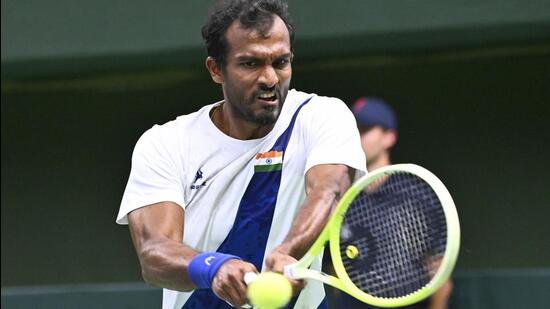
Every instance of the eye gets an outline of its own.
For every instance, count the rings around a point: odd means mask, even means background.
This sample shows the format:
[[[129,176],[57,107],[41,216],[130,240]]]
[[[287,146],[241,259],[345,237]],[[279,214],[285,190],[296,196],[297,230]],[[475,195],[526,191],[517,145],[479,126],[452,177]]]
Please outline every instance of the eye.
[[[243,61],[245,62],[241,62],[240,65],[247,68],[253,68],[257,66],[258,64],[258,62],[256,61]]]
[[[277,59],[273,64],[274,67],[279,68],[285,68],[290,62],[291,61],[287,58],[279,58],[281,59]]]

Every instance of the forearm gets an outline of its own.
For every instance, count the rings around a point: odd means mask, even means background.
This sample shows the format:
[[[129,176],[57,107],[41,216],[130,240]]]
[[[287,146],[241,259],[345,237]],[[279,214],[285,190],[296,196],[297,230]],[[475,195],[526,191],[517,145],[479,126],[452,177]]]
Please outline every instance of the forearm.
[[[351,180],[353,176],[353,171],[346,166],[342,165],[328,165],[316,167],[311,170],[306,177],[306,191],[307,197],[294,222],[287,236],[284,241],[276,250],[289,255],[297,259],[301,258],[313,243],[327,223],[333,210],[343,194],[351,184]]]
[[[430,302],[429,309],[447,309],[450,296],[453,288],[453,284],[451,279],[449,278],[432,296],[430,300]]]
[[[130,233],[141,265],[142,275],[145,281],[153,285],[174,290],[185,291],[191,290],[195,287],[188,275],[187,269],[192,258],[197,254],[195,250],[183,243],[183,230],[184,214],[183,209],[173,202],[162,202],[134,210],[128,216]]]
[[[145,281],[152,285],[178,291],[189,291],[195,288],[188,275],[187,269],[191,260],[197,253],[195,250],[184,244],[167,238],[150,239],[142,245],[138,253],[141,266],[142,275]]]
[[[334,193],[323,197],[319,196],[312,196],[307,198],[301,210],[295,219],[292,226],[283,243],[276,249],[281,252],[289,255],[297,259],[301,258],[319,235],[330,217],[331,211],[339,198],[338,194]]]
[[[230,255],[218,253],[205,253],[199,255],[197,251],[183,243],[184,210],[176,204],[171,202],[162,202],[134,210],[128,216],[129,227],[133,242],[140,261],[143,278],[147,282],[153,285],[177,291],[190,291],[196,288],[210,288],[220,298],[239,306],[246,302],[246,286],[242,280],[245,273],[257,271],[253,264],[242,261],[238,258]],[[217,260],[207,263],[206,259],[211,259],[214,254]]]

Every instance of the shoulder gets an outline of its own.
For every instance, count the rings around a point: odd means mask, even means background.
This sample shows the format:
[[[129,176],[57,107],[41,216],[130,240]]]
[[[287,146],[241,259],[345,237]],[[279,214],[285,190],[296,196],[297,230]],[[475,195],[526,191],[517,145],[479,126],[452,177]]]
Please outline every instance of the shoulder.
[[[346,104],[340,99],[335,97],[321,96],[316,95],[312,99],[312,108],[316,109],[317,111],[321,110],[322,111],[332,111],[340,113],[346,113],[350,112],[350,111]]]
[[[210,104],[203,107],[197,111],[189,114],[178,116],[177,118],[162,124],[156,124],[146,131],[141,137],[153,137],[161,139],[169,138],[173,139],[177,135],[184,134],[191,128],[198,130],[208,122],[209,118],[208,114],[213,105],[214,104]]]
[[[139,139],[136,145],[136,149],[144,147],[163,148],[172,148],[180,142],[184,140],[186,135],[193,134],[193,130],[199,130],[205,125],[211,105],[207,105],[195,112],[177,117],[177,118],[162,124],[156,124],[144,132]]]
[[[313,93],[307,93],[293,90],[293,93],[299,102],[303,102],[310,98],[309,102],[303,107],[304,117],[313,117],[316,119],[336,119],[353,120],[353,115],[348,106],[341,99],[334,97],[318,95]]]
[[[344,108],[348,109],[346,104],[340,99],[335,97],[325,96],[319,95],[315,93],[310,93],[299,91],[294,89],[289,92],[289,96],[295,103],[299,104],[306,101],[306,100],[310,99],[307,105],[314,106],[317,108],[331,108],[340,109]]]

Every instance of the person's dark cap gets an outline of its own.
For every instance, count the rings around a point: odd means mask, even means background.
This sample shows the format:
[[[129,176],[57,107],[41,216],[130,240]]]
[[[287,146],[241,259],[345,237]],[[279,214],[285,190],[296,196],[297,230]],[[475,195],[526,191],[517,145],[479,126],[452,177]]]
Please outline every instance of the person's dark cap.
[[[360,97],[353,105],[352,110],[357,122],[359,126],[364,127],[380,126],[386,129],[397,130],[397,123],[394,111],[389,105],[379,98],[369,97]]]

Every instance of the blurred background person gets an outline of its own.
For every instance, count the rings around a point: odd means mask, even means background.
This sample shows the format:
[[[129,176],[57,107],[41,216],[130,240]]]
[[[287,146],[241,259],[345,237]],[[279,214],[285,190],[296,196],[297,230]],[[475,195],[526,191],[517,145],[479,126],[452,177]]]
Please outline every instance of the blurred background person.
[[[397,122],[395,114],[392,108],[381,99],[370,97],[360,97],[353,105],[352,109],[356,119],[361,138],[361,143],[367,159],[367,169],[371,171],[377,168],[391,164],[390,155],[391,148],[396,144],[397,138]]]
[[[391,150],[395,145],[397,141],[397,119],[393,108],[381,99],[373,97],[361,97],[353,103],[352,110],[356,119],[361,139],[361,143],[367,159],[367,168],[369,172],[381,167],[392,164],[391,159]],[[421,302],[402,308],[411,308],[443,309],[448,308],[448,301],[450,297],[452,289],[452,283],[449,278],[440,289],[429,298]],[[369,306],[344,293],[337,293],[336,297],[340,298],[341,308],[377,308]]]

